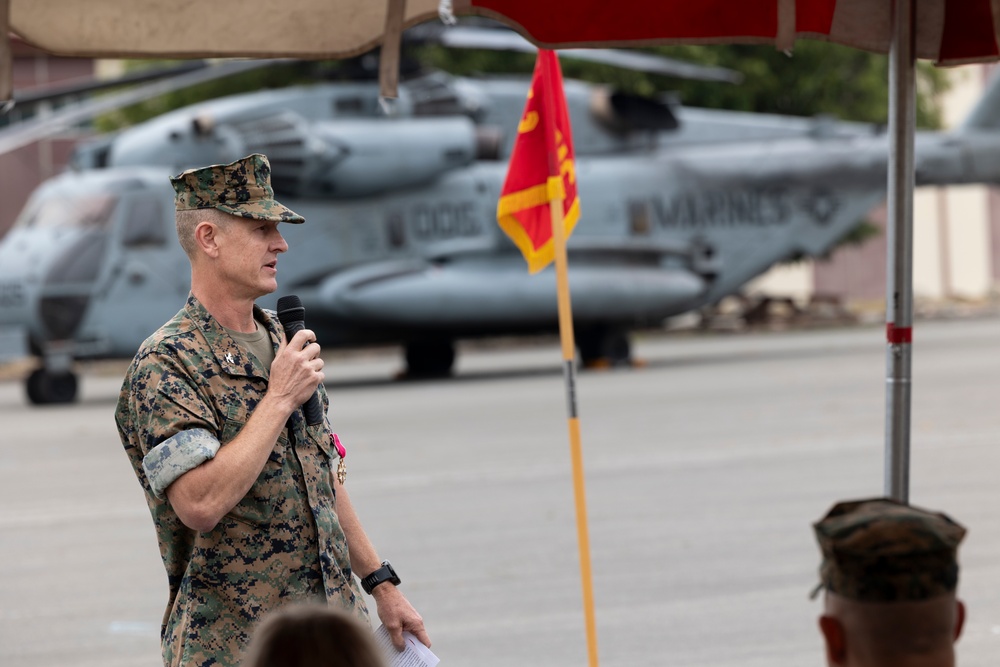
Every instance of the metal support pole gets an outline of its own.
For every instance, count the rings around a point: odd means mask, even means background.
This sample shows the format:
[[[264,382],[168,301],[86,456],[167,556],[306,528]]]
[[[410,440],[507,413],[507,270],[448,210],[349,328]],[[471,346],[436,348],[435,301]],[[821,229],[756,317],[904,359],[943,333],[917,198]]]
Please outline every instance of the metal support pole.
[[[890,150],[888,176],[887,300],[886,304],[887,344],[885,462],[885,496],[904,502],[909,502],[909,484],[912,332],[913,304],[912,279],[915,100],[915,63],[914,34],[916,0],[894,0],[893,39],[890,53],[889,92],[889,128]]]

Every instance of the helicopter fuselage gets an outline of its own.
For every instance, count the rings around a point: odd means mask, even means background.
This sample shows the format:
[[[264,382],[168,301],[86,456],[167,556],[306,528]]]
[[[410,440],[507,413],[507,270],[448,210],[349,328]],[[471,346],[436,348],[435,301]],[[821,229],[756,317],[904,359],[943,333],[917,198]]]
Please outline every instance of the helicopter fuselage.
[[[279,260],[278,292],[260,300],[270,308],[282,294],[298,294],[323,345],[405,344],[554,330],[558,321],[552,268],[531,276],[518,252],[496,224],[496,208],[526,84],[506,82],[457,83],[433,115],[419,89],[404,97],[401,118],[378,117],[373,89],[356,84],[334,84],[237,96],[170,113],[80,152],[77,169],[41,185],[0,247],[0,326],[23,328],[46,368],[64,369],[76,358],[131,356],[141,342],[182,305],[189,286],[189,266],[172,230],[173,193],[167,176],[189,166],[230,161],[255,150],[269,155],[280,201],[307,218],[306,224],[281,226],[291,249]],[[663,108],[681,121],[679,130],[630,129],[627,115],[610,126],[592,111],[593,87],[567,81],[577,151],[576,170],[582,217],[568,244],[574,318],[592,356],[605,343],[599,338],[714,303],[782,260],[826,252],[884,198],[888,149],[886,136],[873,126],[747,114]],[[917,183],[1000,182],[1000,133],[980,122],[953,134],[927,133],[917,138]],[[450,366],[453,357],[444,352],[432,367]]]

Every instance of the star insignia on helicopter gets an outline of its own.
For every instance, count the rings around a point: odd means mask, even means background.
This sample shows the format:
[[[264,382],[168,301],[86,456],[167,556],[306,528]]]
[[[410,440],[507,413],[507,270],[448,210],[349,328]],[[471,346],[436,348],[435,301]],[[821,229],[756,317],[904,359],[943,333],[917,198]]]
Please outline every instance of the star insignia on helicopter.
[[[832,217],[839,207],[839,203],[834,195],[830,191],[823,189],[814,190],[803,202],[803,206],[807,213],[813,217],[819,225],[824,225],[829,222]]]

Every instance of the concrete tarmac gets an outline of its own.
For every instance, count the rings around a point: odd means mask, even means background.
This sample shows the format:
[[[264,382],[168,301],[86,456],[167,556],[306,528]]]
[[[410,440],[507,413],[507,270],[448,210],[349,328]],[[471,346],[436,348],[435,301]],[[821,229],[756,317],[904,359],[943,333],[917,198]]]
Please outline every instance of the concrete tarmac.
[[[838,330],[740,335],[644,337],[635,343],[645,369],[581,374],[579,392],[600,663],[607,666],[740,667],[819,667],[824,664],[815,620],[822,604],[807,597],[817,581],[818,553],[809,526],[837,500],[882,495],[885,376],[884,332],[879,326]],[[578,666],[587,664],[570,459],[559,348],[557,344],[465,352],[452,380],[401,384],[387,379],[400,364],[394,356],[333,354],[327,367],[333,422],[348,448],[348,483],[362,519],[382,556],[393,560],[409,598],[422,613],[443,667]],[[29,408],[19,382],[0,382],[0,664],[6,667],[101,666],[153,667],[159,664],[158,632],[168,589],[145,502],[118,440],[112,416],[121,377],[91,372],[82,378],[82,400],[73,406]],[[962,667],[994,666],[1000,653],[1000,521],[997,484],[1000,456],[1000,318],[917,323],[914,347],[911,502],[947,512],[971,529],[961,551],[961,593],[970,616],[957,652]]]

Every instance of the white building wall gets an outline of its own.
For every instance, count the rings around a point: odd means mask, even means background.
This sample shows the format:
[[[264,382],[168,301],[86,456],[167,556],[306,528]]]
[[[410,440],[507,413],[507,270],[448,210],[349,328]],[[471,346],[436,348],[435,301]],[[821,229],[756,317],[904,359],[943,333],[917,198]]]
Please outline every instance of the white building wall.
[[[814,284],[812,262],[808,261],[801,261],[793,264],[779,265],[772,268],[768,272],[748,283],[742,291],[748,295],[766,295],[774,297],[788,297],[800,302],[808,301],[814,290]]]
[[[913,284],[915,297],[934,300],[956,298],[978,300],[989,295],[992,285],[992,271],[989,254],[989,213],[987,187],[978,185],[918,188],[914,202],[914,267]],[[943,119],[946,128],[953,128],[961,123],[978,101],[983,89],[984,73],[982,66],[968,66],[947,71],[953,86],[943,101]]]
[[[947,251],[950,279],[951,297],[979,300],[989,296],[992,285],[992,269],[989,256],[989,212],[987,204],[987,188],[983,186],[953,186],[948,189],[946,223],[941,226],[948,232],[947,247],[942,249],[942,256]]]
[[[939,299],[945,296],[945,263],[940,252],[942,236],[942,231],[940,223],[942,206],[948,201],[947,188],[917,188],[914,198],[914,232],[913,283],[914,295],[919,298]]]

